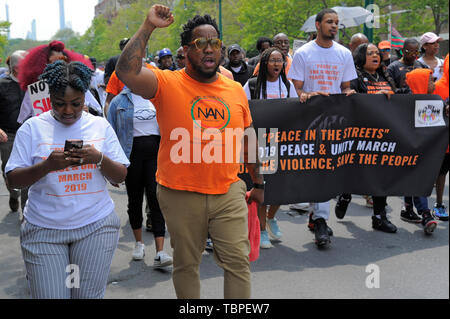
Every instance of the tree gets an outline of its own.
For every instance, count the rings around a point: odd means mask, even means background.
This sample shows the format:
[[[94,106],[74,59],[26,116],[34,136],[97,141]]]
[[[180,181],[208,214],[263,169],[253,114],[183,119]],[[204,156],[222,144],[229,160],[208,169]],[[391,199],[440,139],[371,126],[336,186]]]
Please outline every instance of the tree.
[[[6,35],[4,34],[7,33],[9,31],[10,23],[6,21],[0,21],[0,57],[4,57],[5,49],[8,43],[8,39]]]

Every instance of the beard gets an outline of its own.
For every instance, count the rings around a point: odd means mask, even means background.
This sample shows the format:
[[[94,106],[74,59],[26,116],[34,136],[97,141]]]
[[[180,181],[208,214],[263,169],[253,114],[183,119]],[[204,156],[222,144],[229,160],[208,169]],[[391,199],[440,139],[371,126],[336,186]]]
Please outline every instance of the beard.
[[[212,71],[204,71],[199,65],[192,63],[193,62],[189,60],[190,63],[193,68],[201,77],[206,78],[211,78],[214,76],[215,76],[219,69],[219,64],[217,64],[215,69]]]

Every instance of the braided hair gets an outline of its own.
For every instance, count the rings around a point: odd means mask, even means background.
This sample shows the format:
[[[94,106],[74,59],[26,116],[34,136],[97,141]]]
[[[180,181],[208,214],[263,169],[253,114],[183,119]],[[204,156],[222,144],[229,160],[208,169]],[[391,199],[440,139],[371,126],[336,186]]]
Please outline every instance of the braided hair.
[[[89,89],[93,71],[83,63],[79,62],[73,62],[67,63],[64,61],[60,60],[48,65],[47,65],[44,71],[39,78],[45,81],[49,86],[50,94],[60,95],[64,95],[67,86],[84,93]]]
[[[267,99],[267,76],[268,70],[267,66],[271,54],[276,51],[282,55],[284,61],[281,72],[280,71],[280,76],[282,80],[285,85],[288,92],[288,96],[289,98],[290,84],[285,73],[286,56],[284,54],[279,48],[275,47],[271,47],[266,50],[261,54],[260,63],[260,67],[256,83],[256,88],[254,94],[255,96],[251,99],[259,99],[262,89],[263,99]]]

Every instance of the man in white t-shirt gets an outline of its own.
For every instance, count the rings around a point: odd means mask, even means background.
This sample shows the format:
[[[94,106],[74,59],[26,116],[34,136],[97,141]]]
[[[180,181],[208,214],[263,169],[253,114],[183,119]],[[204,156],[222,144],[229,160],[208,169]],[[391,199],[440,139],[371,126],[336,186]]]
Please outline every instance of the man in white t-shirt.
[[[346,48],[333,40],[338,31],[339,21],[337,13],[333,10],[327,8],[318,13],[316,17],[316,22],[317,36],[316,40],[309,42],[301,47],[295,52],[292,64],[288,74],[288,78],[292,79],[298,95],[302,103],[307,101],[310,97],[318,95],[328,96],[331,94],[338,94],[343,93],[348,96],[356,92],[350,88],[350,81],[358,77],[357,76],[351,52]],[[328,245],[330,241],[331,229],[327,226],[326,221],[329,216],[329,202],[324,203],[311,203],[313,210],[308,227],[315,232],[316,243],[319,247]]]

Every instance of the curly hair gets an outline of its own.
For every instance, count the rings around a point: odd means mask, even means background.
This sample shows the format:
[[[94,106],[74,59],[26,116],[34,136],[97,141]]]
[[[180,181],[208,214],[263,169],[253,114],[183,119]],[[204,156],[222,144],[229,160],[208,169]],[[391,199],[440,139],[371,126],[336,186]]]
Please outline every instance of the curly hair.
[[[36,82],[48,63],[49,56],[52,51],[61,52],[67,57],[67,62],[78,61],[83,63],[88,67],[93,69],[92,63],[82,55],[73,51],[66,50],[64,43],[59,41],[53,41],[46,45],[40,45],[29,50],[27,56],[22,60],[18,66],[18,77],[21,88],[25,91],[29,84]]]
[[[83,63],[79,62],[72,62],[68,63],[60,60],[48,65],[47,65],[44,71],[39,78],[45,81],[49,86],[50,94],[63,95],[68,85],[69,87],[84,93],[89,89],[91,78],[93,71]]]
[[[217,33],[219,38],[220,38],[220,32],[215,19],[214,19],[209,15],[207,14],[203,16],[197,15],[186,23],[183,27],[183,32],[180,34],[181,38],[181,44],[182,46],[187,45],[192,41],[192,31],[197,27],[203,25],[212,25],[215,29]]]

